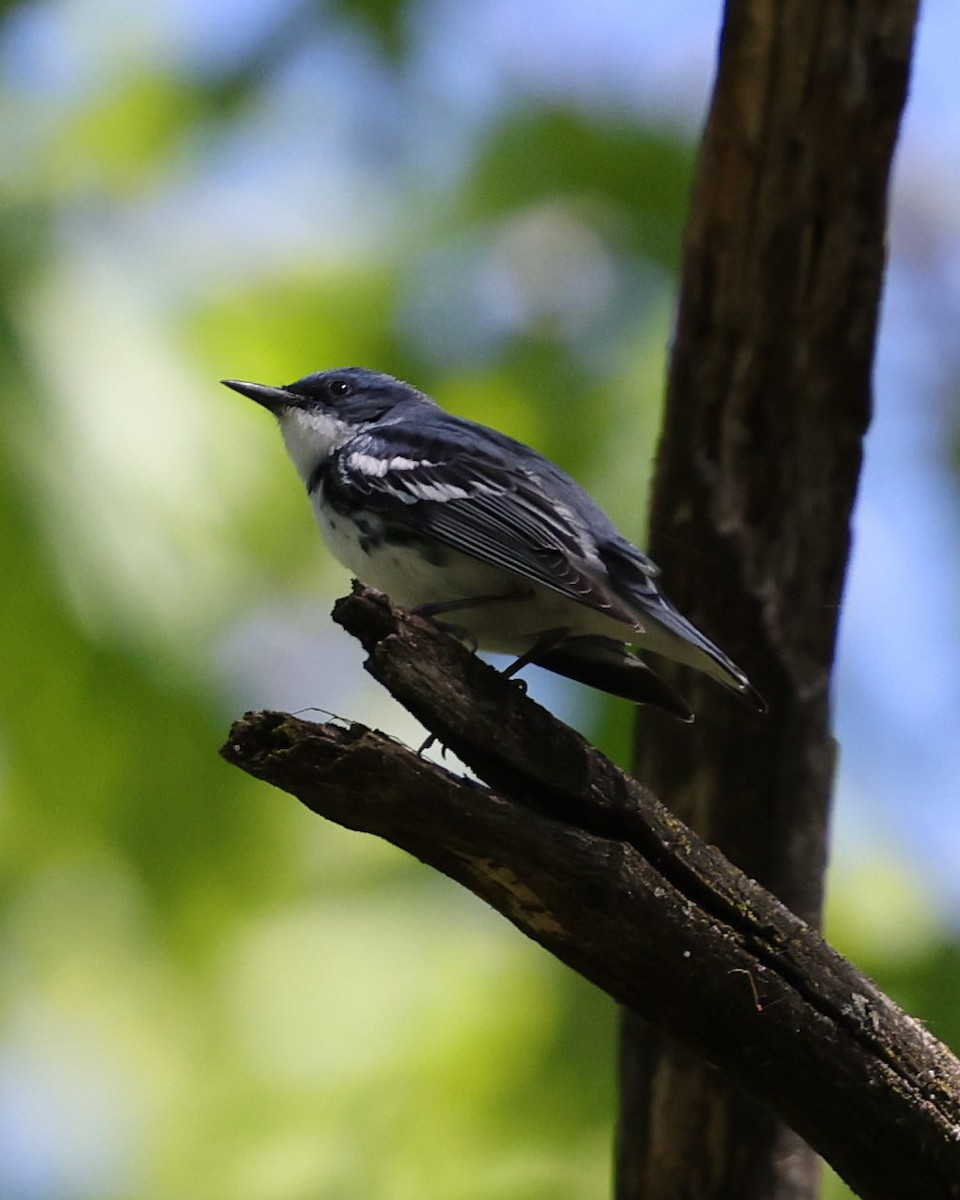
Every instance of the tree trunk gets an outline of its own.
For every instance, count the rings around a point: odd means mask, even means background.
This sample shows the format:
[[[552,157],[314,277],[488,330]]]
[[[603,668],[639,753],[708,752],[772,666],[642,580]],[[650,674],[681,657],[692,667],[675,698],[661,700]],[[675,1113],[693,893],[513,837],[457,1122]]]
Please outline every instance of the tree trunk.
[[[771,708],[762,720],[737,709],[701,678],[682,682],[699,715],[692,732],[644,710],[638,718],[635,773],[669,802],[682,819],[811,924],[819,923],[834,748],[829,726],[829,685],[864,435],[870,417],[870,380],[882,280],[888,174],[907,85],[916,0],[866,0],[858,4],[786,0],[728,0],[717,81],[700,157],[686,239],[678,320],[651,520],[651,550],[675,602],[746,669]],[[617,1200],[809,1200],[817,1194],[817,1163],[795,1134],[724,1075],[625,1011],[621,1022],[621,1112],[618,1136]]]

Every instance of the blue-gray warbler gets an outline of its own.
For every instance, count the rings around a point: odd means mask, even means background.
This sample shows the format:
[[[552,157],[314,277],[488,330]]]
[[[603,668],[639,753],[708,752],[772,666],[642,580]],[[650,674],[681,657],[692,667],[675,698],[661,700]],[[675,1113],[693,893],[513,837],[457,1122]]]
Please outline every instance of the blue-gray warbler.
[[[658,589],[656,565],[618,532],[604,512],[571,477],[534,450],[500,432],[444,412],[430,397],[394,377],[351,366],[314,373],[282,388],[228,379],[223,384],[264,406],[277,418],[287,451],[307,489],[320,530],[331,551],[359,580],[387,594],[395,603],[433,617],[452,614],[451,629],[474,647],[519,656],[510,671],[529,662],[634,702],[656,704],[684,720],[693,719],[688,706],[637,654],[633,646],[697,668],[763,709],[763,703],[742,670],[675,608]]]

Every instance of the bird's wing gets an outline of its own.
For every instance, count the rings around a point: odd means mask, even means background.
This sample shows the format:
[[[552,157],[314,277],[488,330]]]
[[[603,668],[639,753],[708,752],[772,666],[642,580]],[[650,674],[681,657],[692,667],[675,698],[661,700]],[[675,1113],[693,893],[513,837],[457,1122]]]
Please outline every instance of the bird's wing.
[[[407,528],[611,616],[642,633],[638,611],[611,589],[594,531],[599,521],[602,533],[617,536],[607,519],[580,487],[550,462],[525,448],[521,456],[512,440],[483,427],[437,416],[428,423],[383,425],[355,436],[331,457],[320,482],[328,502],[346,512],[364,506],[403,523]]]

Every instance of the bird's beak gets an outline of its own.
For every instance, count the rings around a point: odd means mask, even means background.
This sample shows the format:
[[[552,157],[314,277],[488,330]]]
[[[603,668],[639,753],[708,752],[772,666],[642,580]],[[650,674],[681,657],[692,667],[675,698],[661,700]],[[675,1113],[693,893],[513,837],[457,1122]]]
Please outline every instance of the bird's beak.
[[[225,379],[221,381],[227,387],[260,404],[276,415],[295,403],[296,398],[292,396],[285,389],[256,383]]]

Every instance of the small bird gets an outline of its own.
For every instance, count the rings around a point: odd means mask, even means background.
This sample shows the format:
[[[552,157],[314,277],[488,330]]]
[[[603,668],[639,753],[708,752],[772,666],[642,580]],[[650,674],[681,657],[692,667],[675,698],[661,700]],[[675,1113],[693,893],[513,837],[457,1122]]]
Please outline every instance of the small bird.
[[[616,696],[661,707],[685,722],[694,719],[687,703],[635,653],[634,646],[697,668],[764,710],[764,703],[741,669],[673,607],[657,587],[658,566],[619,533],[601,509],[573,479],[542,455],[500,432],[445,412],[428,396],[396,378],[360,367],[315,372],[282,388],[228,379],[224,385],[264,406],[277,418],[287,451],[305,485],[322,534],[330,550],[360,581],[385,592],[395,603],[434,618],[455,614],[447,627],[473,647],[518,656],[508,674],[531,662]]]

